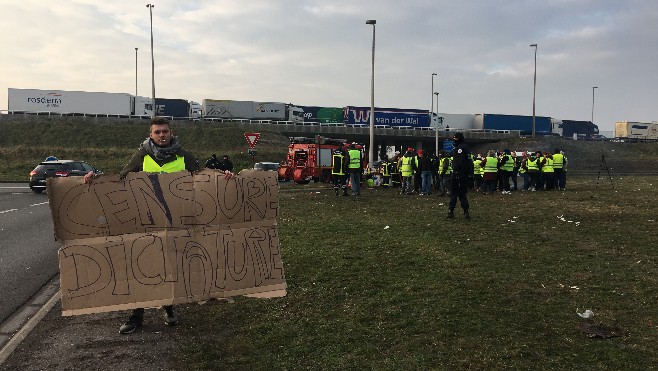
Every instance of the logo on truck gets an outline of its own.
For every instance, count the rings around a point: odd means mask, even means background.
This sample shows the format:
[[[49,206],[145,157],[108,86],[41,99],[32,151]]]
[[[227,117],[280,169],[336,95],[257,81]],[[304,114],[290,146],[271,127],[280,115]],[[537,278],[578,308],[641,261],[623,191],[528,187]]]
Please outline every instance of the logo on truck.
[[[62,99],[57,97],[61,97],[61,93],[56,93],[48,93],[46,97],[28,97],[27,100],[28,103],[41,104],[45,104],[46,107],[59,107],[62,102]]]

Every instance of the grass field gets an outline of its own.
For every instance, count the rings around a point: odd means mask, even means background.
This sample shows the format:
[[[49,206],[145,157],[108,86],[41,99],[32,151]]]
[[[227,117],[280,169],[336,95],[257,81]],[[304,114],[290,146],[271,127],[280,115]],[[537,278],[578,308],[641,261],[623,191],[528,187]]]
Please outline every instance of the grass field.
[[[326,185],[281,184],[279,234],[289,295],[275,299],[235,298],[235,304],[224,301],[180,307],[184,325],[177,329],[185,343],[175,358],[179,369],[375,369],[379,370],[436,369],[653,369],[658,365],[658,262],[656,258],[658,207],[656,200],[658,176],[617,175],[658,168],[657,144],[599,143],[565,141],[549,138],[490,144],[478,149],[565,149],[572,163],[570,173],[591,174],[570,178],[566,192],[516,192],[511,195],[470,195],[472,220],[446,219],[447,199],[434,196],[402,196],[393,190],[363,190],[361,198],[336,197]],[[144,127],[127,124],[95,125],[80,121],[52,122],[45,119],[41,122],[0,122],[0,181],[25,180],[35,164],[53,153],[62,158],[85,159],[108,172],[117,172],[148,133]],[[237,169],[251,166],[240,126],[191,125],[174,127],[186,146],[200,158],[227,153],[235,160]],[[259,160],[276,162],[286,154],[287,137],[274,133],[264,133],[259,143]],[[601,176],[601,155],[606,155],[613,179]],[[589,309],[596,314],[588,321],[576,315]],[[599,325],[601,337],[587,337]]]
[[[516,192],[511,195],[486,196],[470,193],[472,220],[446,219],[447,199],[436,196],[401,196],[393,190],[368,190],[359,198],[333,196],[332,189],[314,185],[283,188],[280,194],[279,233],[289,295],[275,299],[236,298],[234,303],[221,302],[181,308],[186,324],[182,338],[194,340],[184,345],[177,361],[181,367],[204,369],[621,369],[653,369],[658,363],[658,261],[656,257],[658,206],[655,199],[658,177],[601,178],[595,177],[570,178],[566,192]],[[586,336],[593,331],[587,326],[599,327],[604,338]],[[596,315],[587,321],[576,314],[589,309]]]

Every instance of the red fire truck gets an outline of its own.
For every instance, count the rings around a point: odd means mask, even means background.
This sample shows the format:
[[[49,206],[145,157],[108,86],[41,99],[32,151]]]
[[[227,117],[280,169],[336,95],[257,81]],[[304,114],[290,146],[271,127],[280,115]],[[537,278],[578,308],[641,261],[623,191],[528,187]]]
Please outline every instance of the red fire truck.
[[[332,154],[335,149],[341,148],[347,152],[349,145],[345,139],[334,139],[317,136],[315,138],[301,137],[293,137],[289,145],[287,158],[281,164],[278,170],[278,178],[285,181],[292,180],[299,184],[307,184],[312,180],[316,182],[330,182],[331,178],[332,162]],[[363,146],[357,143],[356,148],[363,151]]]

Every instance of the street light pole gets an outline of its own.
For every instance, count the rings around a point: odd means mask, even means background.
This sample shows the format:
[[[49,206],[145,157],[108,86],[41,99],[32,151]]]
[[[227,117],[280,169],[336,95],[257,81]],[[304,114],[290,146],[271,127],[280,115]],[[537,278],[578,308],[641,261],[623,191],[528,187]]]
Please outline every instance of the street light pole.
[[[135,47],[135,96],[139,95],[138,94],[138,80],[137,76],[138,58],[138,49],[139,48]]]
[[[375,36],[376,20],[367,20],[366,24],[373,26],[372,48],[371,83],[371,108],[370,113],[369,138],[370,142],[369,147],[369,159],[368,157],[369,166],[370,168],[374,160],[374,117],[375,113],[374,108],[374,77],[375,55]]]
[[[592,110],[591,119],[592,125],[594,122],[594,118],[593,120],[594,114],[594,89],[598,88],[598,86],[594,86],[593,88],[592,86]]]
[[[155,6],[151,4],[147,4],[146,7],[149,8],[150,18],[150,25],[151,41],[150,39],[151,44],[151,48],[152,70],[152,117],[155,118],[156,114],[155,88],[154,69],[154,62],[153,41],[152,12],[152,8]]]
[[[537,51],[537,47],[538,45],[536,43],[529,46],[534,47],[534,70],[533,91],[533,101],[532,112],[533,116],[532,121],[532,136],[534,139],[535,135],[535,131],[536,125],[535,127],[536,115],[535,109],[536,97],[536,85],[537,75],[536,71]]]
[[[433,120],[434,122],[434,101],[433,97],[434,91],[434,85],[433,81],[435,76],[438,74],[432,72],[431,77],[431,94],[432,92],[431,99],[431,110],[429,120],[430,118],[430,126],[432,122]],[[436,122],[435,133],[435,138],[437,150],[438,152],[438,121]],[[438,109],[438,100],[437,102],[437,111]]]
[[[437,92],[432,93],[436,96],[436,104],[437,114],[435,130],[435,155],[437,155],[438,157],[439,149],[439,138],[438,134],[439,128],[439,93]]]

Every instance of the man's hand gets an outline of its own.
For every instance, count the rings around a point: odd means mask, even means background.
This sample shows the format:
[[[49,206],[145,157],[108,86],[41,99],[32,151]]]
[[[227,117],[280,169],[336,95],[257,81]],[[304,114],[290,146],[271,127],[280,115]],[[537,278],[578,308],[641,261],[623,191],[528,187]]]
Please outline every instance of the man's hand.
[[[228,170],[226,170],[225,172],[224,170],[225,179],[231,179],[235,177],[235,174]]]
[[[88,173],[83,176],[83,183],[86,184],[91,184],[92,180],[95,176],[95,174],[93,171],[89,171]]]

